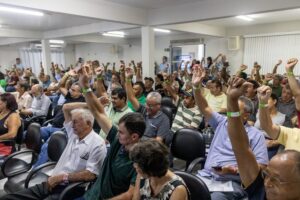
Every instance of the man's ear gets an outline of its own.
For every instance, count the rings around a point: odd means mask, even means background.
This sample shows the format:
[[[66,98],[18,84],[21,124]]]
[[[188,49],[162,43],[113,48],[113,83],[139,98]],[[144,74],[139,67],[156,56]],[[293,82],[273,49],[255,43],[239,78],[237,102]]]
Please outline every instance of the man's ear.
[[[139,134],[135,133],[132,133],[131,136],[132,140],[138,141],[140,138]]]

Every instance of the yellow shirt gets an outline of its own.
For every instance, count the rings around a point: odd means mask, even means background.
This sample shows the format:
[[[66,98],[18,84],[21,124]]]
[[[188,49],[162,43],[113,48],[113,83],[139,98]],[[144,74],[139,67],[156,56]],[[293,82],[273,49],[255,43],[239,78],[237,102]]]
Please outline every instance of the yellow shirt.
[[[300,129],[296,128],[289,128],[282,126],[280,126],[280,132],[277,140],[280,144],[284,145],[286,150],[295,150],[300,151]]]
[[[219,112],[223,109],[226,109],[227,107],[227,98],[225,94],[223,92],[221,95],[217,96],[212,95],[210,91],[208,89],[204,88],[204,92],[203,94],[208,103],[209,107],[215,112]]]

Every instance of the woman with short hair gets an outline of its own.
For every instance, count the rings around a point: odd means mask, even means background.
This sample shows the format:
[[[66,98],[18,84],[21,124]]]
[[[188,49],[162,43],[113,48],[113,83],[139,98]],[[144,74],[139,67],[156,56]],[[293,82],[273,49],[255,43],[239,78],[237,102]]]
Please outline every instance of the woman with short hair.
[[[150,139],[145,141],[142,141],[134,145],[130,152],[130,157],[134,164],[137,174],[133,199],[134,200],[189,200],[189,193],[187,188],[183,180],[178,176],[172,172],[168,169],[169,163],[169,153],[167,147],[163,144],[154,139]]]

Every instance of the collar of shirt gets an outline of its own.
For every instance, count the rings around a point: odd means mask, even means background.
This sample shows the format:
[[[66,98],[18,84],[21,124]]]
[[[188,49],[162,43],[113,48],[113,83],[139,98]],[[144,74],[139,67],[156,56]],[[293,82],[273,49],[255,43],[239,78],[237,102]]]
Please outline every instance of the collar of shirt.
[[[113,109],[115,112],[123,112],[127,109],[128,109],[127,103],[120,111],[120,109],[116,109],[114,106]]]
[[[88,134],[82,139],[80,141],[78,135],[76,135],[76,143],[84,143],[88,145],[92,143],[93,142],[93,138],[92,135],[94,132],[93,128],[90,133],[89,131],[89,134]]]
[[[126,150],[124,145],[122,145],[119,151],[120,156],[121,155],[125,155],[124,156],[128,155],[129,152]]]
[[[147,114],[148,118],[153,118],[151,119],[159,117],[162,113],[161,111],[157,111],[159,112],[155,115],[151,117],[149,117],[148,112]]]

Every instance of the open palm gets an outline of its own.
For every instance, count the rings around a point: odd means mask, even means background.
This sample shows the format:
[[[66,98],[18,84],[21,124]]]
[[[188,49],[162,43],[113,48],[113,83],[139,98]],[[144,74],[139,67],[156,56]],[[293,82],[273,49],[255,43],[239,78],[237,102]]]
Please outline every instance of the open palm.
[[[205,70],[199,65],[195,65],[194,68],[192,80],[192,84],[197,87],[201,84],[206,74]]]

